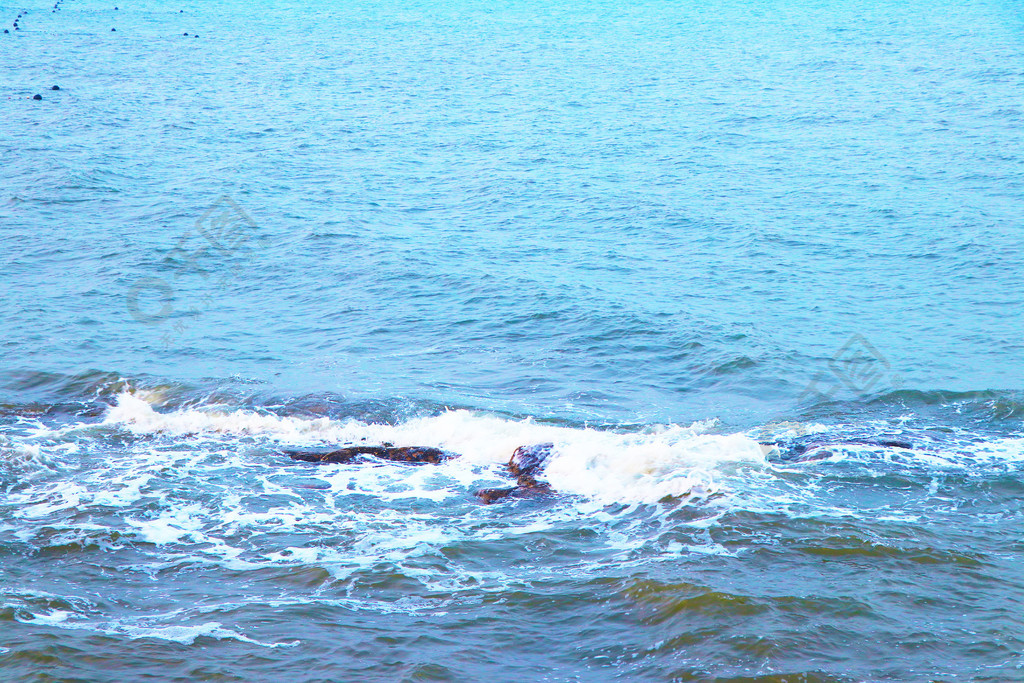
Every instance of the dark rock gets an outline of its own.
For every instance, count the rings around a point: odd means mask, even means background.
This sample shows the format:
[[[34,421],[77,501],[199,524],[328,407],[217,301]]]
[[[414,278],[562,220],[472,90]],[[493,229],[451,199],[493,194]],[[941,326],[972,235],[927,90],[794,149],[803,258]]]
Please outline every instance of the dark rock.
[[[492,504],[508,499],[521,499],[535,497],[539,497],[552,494],[553,492],[549,485],[536,482],[529,486],[523,485],[507,488],[486,489],[478,490],[474,494],[479,500],[485,504]]]
[[[508,487],[510,488],[490,489],[484,489],[476,491],[474,495],[486,504],[491,504],[505,499],[515,494],[519,487]]]
[[[845,445],[864,445],[888,448],[915,449],[914,444],[904,439],[892,438],[866,438],[856,437],[843,439],[829,438],[816,434],[761,444],[777,448],[783,460],[799,462],[808,462],[829,457],[833,454],[834,449],[838,449]]]
[[[536,477],[540,475],[552,456],[554,446],[551,442],[519,447],[513,453],[508,463],[508,468],[511,474],[516,477],[518,486],[507,488],[484,489],[475,492],[476,497],[486,504],[491,504],[510,498],[521,498],[533,496],[550,494],[552,490],[548,484],[537,481]]]
[[[38,101],[42,100],[43,99],[41,95],[39,94],[35,94],[32,99]]]
[[[330,451],[285,451],[284,454],[294,460],[319,464],[332,463],[351,463],[373,458],[411,464],[437,464],[459,456],[437,448],[408,446],[397,447],[388,442],[378,446],[350,446]],[[522,498],[549,494],[553,491],[548,484],[537,480],[552,456],[554,446],[551,442],[516,448],[508,463],[508,470],[516,479],[516,487],[485,489],[475,492],[476,497],[486,504],[494,503],[509,498]]]
[[[521,446],[514,451],[509,461],[508,466],[510,472],[520,480],[520,485],[525,480],[533,481],[536,475],[540,474],[550,458],[554,445],[550,442],[528,446]]]
[[[318,463],[348,463],[367,457],[374,457],[390,461],[414,464],[437,464],[455,456],[439,449],[428,447],[359,446],[354,446],[326,452],[285,451],[286,455],[295,460]]]
[[[57,85],[53,85],[51,88],[52,91],[58,91],[62,89]]]

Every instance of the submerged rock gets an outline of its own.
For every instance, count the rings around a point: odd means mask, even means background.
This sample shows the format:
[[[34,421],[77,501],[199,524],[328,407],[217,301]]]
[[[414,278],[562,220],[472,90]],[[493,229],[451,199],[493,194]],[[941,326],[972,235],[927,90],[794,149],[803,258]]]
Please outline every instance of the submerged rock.
[[[877,438],[864,438],[858,437],[843,439],[825,438],[821,435],[810,435],[801,437],[760,444],[768,449],[776,450],[783,461],[806,462],[828,458],[834,453],[828,449],[840,448],[844,445],[857,446],[873,446],[886,448],[915,449],[914,444],[904,439],[883,437]]]
[[[551,458],[554,447],[554,443],[543,443],[518,447],[511,456],[507,466],[511,474],[517,478],[517,487],[494,489],[484,489],[474,493],[482,502],[489,504],[511,497],[518,498],[553,492],[549,484],[538,481],[536,477],[541,474]]]
[[[459,456],[437,448],[408,446],[396,447],[388,443],[378,446],[350,446],[330,451],[284,451],[285,455],[294,460],[322,464],[334,463],[339,464],[351,463],[370,458],[413,464],[437,464]],[[519,498],[552,492],[550,486],[537,480],[553,454],[554,443],[544,443],[518,447],[512,454],[507,465],[509,471],[516,479],[517,486],[511,487],[478,490],[475,494],[482,502],[489,504],[511,497]]]
[[[287,451],[284,453],[294,460],[318,463],[349,463],[365,457],[374,457],[386,460],[414,464],[437,464],[456,456],[440,449],[428,447],[396,447],[384,445],[382,446],[353,446],[326,452]]]

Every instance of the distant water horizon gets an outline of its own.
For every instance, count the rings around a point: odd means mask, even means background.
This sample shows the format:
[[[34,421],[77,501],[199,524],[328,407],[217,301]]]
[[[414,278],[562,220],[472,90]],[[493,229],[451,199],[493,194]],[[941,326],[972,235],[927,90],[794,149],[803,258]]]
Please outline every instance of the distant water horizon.
[[[1022,548],[1017,536],[1024,488],[1024,16],[1016,2],[807,3],[473,3],[121,3],[66,0],[0,9],[0,305],[0,678],[7,680],[627,680],[809,682],[1017,680],[1021,674]],[[355,445],[428,446],[459,457],[423,467],[374,459],[322,466],[288,459],[286,451]],[[540,493],[483,505],[475,491],[515,484],[505,464],[517,446],[551,443]]]

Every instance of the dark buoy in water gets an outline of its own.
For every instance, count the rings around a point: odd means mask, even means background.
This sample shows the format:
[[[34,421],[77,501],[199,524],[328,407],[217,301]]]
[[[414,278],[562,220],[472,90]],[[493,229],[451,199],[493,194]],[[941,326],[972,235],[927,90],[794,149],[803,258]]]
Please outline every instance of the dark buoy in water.
[[[116,28],[111,28],[111,31],[114,32],[116,31]]]
[[[9,34],[9,30],[8,29],[4,29],[4,34]]]
[[[57,85],[53,85],[51,88],[52,91],[59,91],[61,88]]]
[[[182,34],[185,36],[187,36],[190,34],[186,32]]]
[[[43,99],[41,95],[39,94],[35,94],[32,99],[38,101],[42,100]]]

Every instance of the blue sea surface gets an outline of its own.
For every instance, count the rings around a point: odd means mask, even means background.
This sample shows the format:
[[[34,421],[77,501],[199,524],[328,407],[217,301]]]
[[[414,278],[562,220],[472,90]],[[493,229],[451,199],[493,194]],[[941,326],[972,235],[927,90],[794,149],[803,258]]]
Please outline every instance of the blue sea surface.
[[[1024,151],[1024,5],[1013,0],[677,2],[654,1],[218,2],[31,0],[0,11],[0,236],[0,678],[7,680],[446,680],[851,682],[855,681],[1024,681]],[[432,468],[379,461],[318,466],[290,461],[285,451],[354,444],[436,447],[463,456]],[[555,492],[482,505],[474,490],[510,484],[505,464],[517,445],[555,444],[544,480]]]

